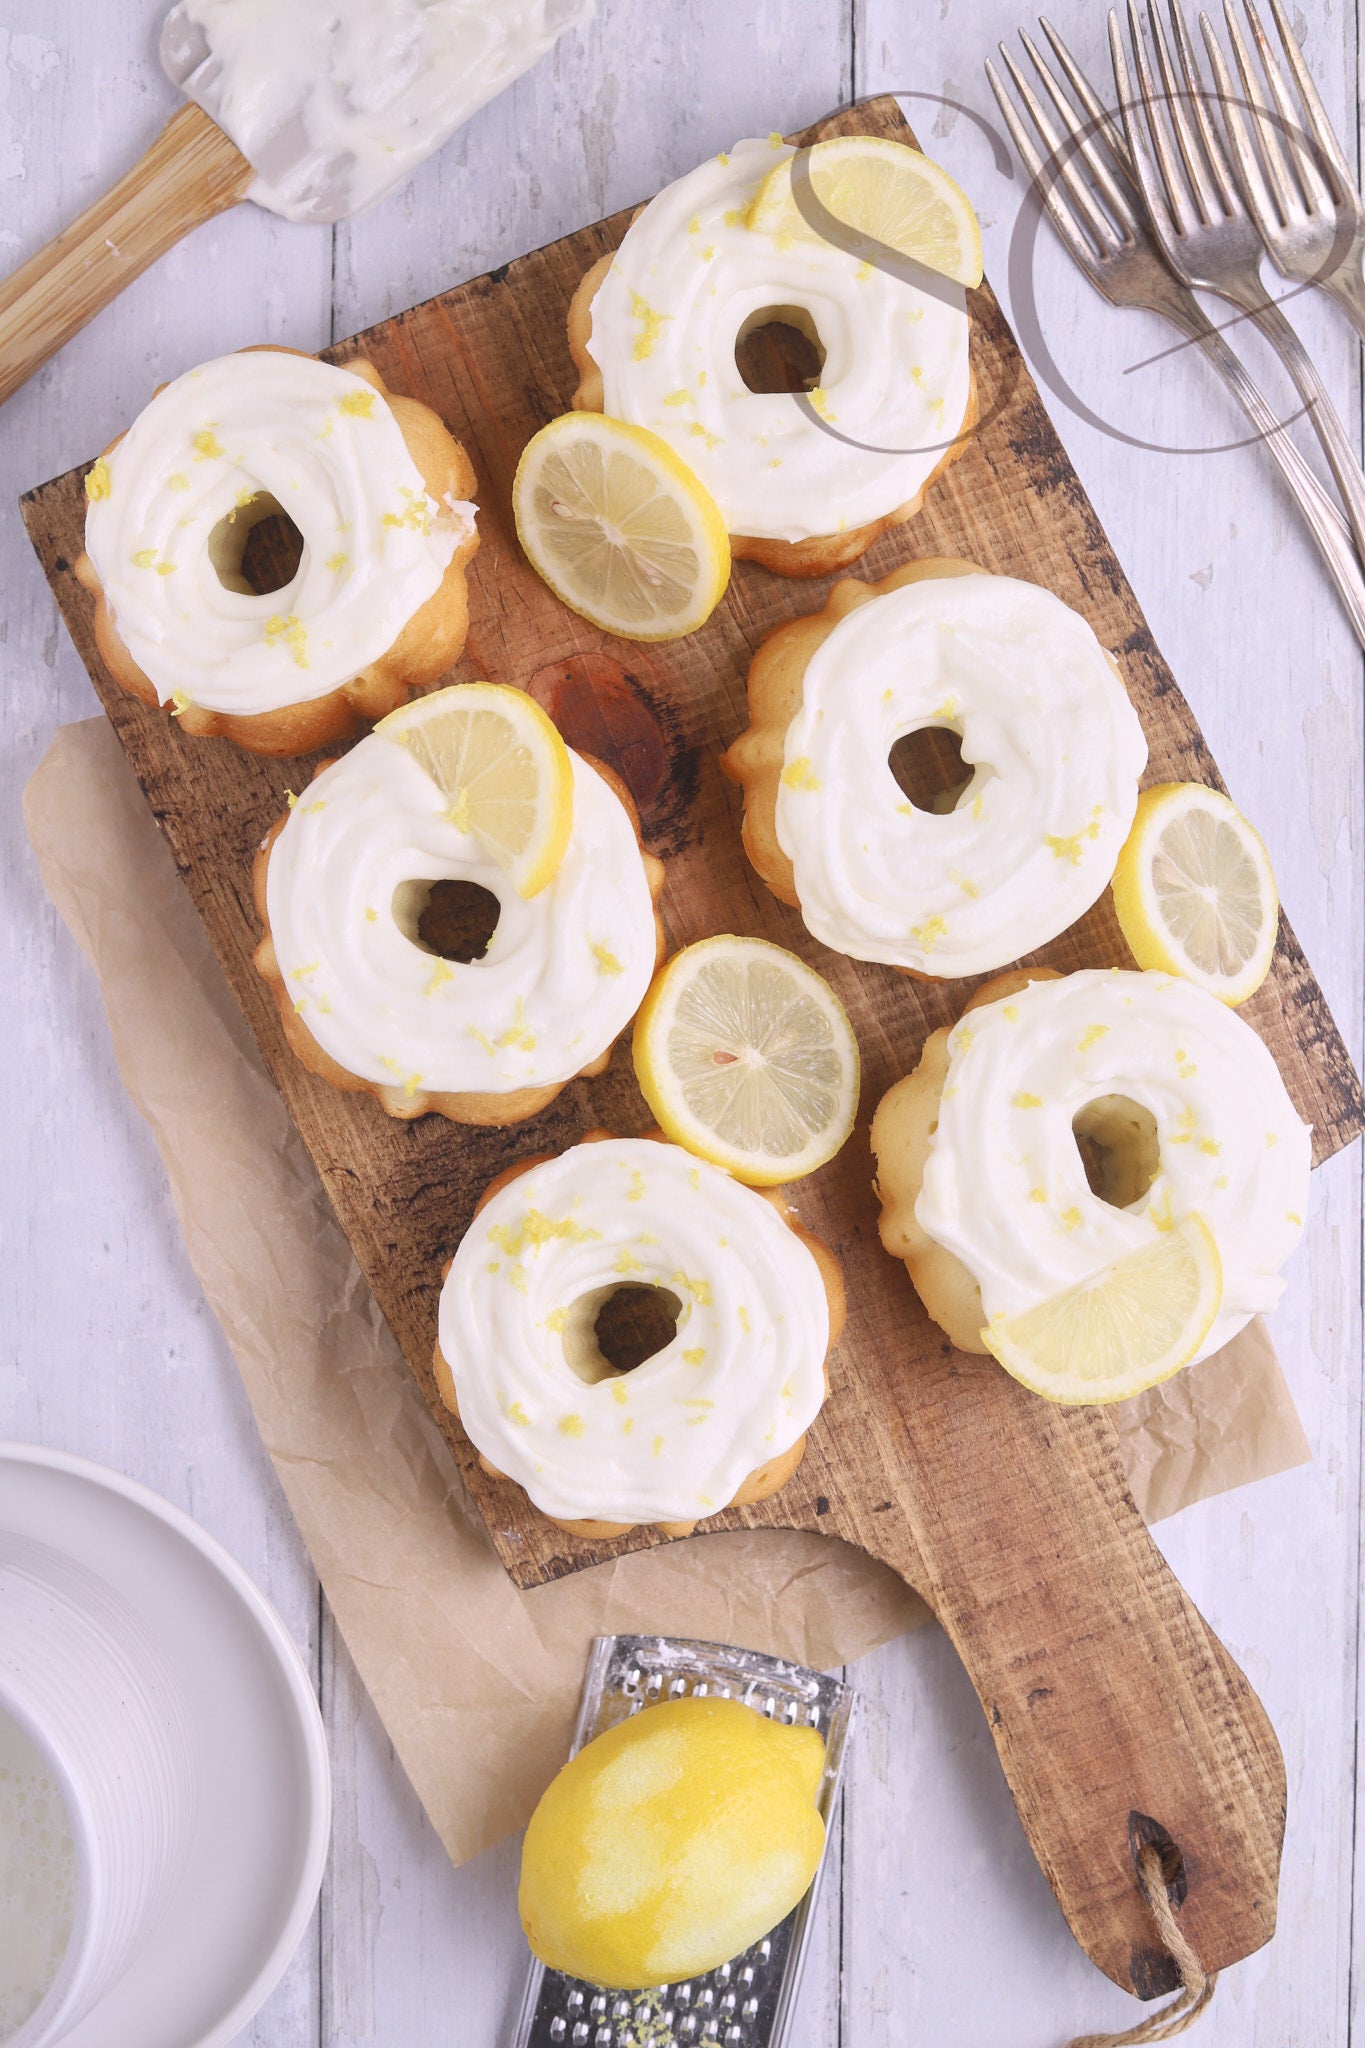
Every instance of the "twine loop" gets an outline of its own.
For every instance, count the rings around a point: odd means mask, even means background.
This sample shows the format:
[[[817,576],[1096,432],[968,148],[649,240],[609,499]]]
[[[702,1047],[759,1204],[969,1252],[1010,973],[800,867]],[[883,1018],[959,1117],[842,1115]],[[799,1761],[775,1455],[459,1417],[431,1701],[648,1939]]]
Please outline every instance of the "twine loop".
[[[1125,2032],[1086,2035],[1072,2040],[1068,2048],[1141,2048],[1141,2044],[1165,2042],[1185,2032],[1208,2006],[1216,1986],[1217,1972],[1207,1974],[1177,1921],[1167,1889],[1160,1852],[1153,1843],[1143,1843],[1137,1854],[1137,1874],[1140,1887],[1164,1947],[1178,1968],[1182,1988],[1170,2003]]]

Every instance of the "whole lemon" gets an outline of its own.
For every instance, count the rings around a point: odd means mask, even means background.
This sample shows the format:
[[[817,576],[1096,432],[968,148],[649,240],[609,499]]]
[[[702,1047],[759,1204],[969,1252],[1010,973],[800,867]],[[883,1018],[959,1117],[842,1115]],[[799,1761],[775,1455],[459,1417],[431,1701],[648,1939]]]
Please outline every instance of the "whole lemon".
[[[520,1916],[532,1951],[548,1966],[604,1987],[628,1991],[688,1979],[734,1957],[777,1925],[805,1893],[820,1861],[826,1831],[815,1805],[823,1769],[825,1744],[815,1729],[778,1725],[737,1700],[685,1698],[647,1708],[588,1743],[552,1780],[531,1818],[523,1849],[519,1897]]]

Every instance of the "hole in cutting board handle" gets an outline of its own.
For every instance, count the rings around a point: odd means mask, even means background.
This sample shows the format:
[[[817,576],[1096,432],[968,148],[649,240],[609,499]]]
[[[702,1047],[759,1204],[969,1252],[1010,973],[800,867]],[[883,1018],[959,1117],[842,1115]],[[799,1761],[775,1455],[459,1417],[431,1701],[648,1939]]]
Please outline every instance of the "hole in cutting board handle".
[[[1178,1910],[1187,1897],[1188,1881],[1182,1853],[1167,1829],[1155,1818],[1132,1809],[1128,1816],[1129,1849],[1136,1875],[1140,1851],[1147,1846],[1154,1847],[1160,1857],[1162,1878],[1173,1906]],[[1134,1947],[1130,1960],[1130,1975],[1133,1992],[1141,1999],[1150,2000],[1177,1990],[1180,1985],[1180,1973],[1174,1958],[1155,1943],[1150,1947]]]
[[[1161,1875],[1173,1904],[1177,1908],[1183,1904],[1188,1892],[1188,1883],[1182,1854],[1177,1844],[1164,1827],[1152,1817],[1133,1810],[1128,1815],[1128,1831],[1130,1852],[1136,1869],[1140,1851],[1145,1847],[1155,1847],[1161,1859]]]

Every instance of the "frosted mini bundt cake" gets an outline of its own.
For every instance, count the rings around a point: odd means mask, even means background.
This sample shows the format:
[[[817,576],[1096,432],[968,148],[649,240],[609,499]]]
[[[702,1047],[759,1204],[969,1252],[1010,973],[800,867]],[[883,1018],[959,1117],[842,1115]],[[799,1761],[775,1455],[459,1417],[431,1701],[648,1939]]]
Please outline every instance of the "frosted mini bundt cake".
[[[883,1245],[903,1260],[926,1308],[960,1350],[992,1352],[1037,1390],[1068,1401],[1119,1399],[1218,1349],[1281,1296],[1281,1270],[1302,1234],[1308,1196],[1311,1142],[1263,1041],[1234,1011],[1186,980],[1151,972],[1088,970],[1062,976],[1002,975],[980,989],[957,1026],[930,1034],[918,1067],[883,1097],[872,1126]],[[1153,1340],[1169,1321],[1170,1347]]]
[[[740,142],[668,187],[638,213],[619,248],[587,272],[569,310],[569,340],[581,380],[573,404],[648,429],[668,442],[708,488],[730,532],[732,552],[789,575],[827,574],[857,558],[881,531],[912,516],[938,473],[962,450],[976,420],[965,291],[948,277],[908,276],[814,235],[792,232],[785,215],[768,228],[752,212],[766,179],[798,153],[776,136]],[[819,385],[812,394],[751,391],[737,367],[736,348],[753,327],[776,320],[808,330],[824,353]],[[872,141],[872,148],[925,162],[897,144]]]
[[[441,1296],[435,1368],[438,1386],[490,1471],[513,1478],[546,1516],[585,1536],[607,1538],[639,1523],[658,1523],[675,1535],[729,1505],[764,1499],[792,1476],[827,1389],[825,1360],[844,1322],[839,1263],[774,1193],[753,1190],[670,1142],[596,1135],[558,1156],[525,1163],[491,1184],[447,1272]],[[665,1346],[627,1372],[617,1372],[604,1356],[595,1330],[604,1305],[625,1284],[667,1291],[677,1306],[677,1326]]]
[[[646,992],[664,946],[655,903],[663,881],[663,865],[642,849],[634,804],[613,771],[567,749],[548,719],[525,693],[485,683],[452,686],[398,710],[340,760],[324,766],[266,838],[256,862],[256,904],[266,931],[254,959],[275,993],[286,1037],[306,1067],[340,1088],[373,1093],[391,1115],[408,1119],[432,1109],[461,1122],[500,1125],[533,1116],[577,1074],[601,1072]],[[444,885],[471,885],[496,900],[496,924],[481,956],[446,958],[426,938],[428,906]],[[508,847],[519,815],[518,787],[539,817],[515,857]]]
[[[227,736],[251,751],[279,756],[311,751],[381,717],[444,673],[463,650],[468,620],[465,568],[476,550],[474,474],[465,451],[428,406],[388,392],[378,372],[362,359],[340,369],[293,351],[261,347],[211,361],[167,384],[87,474],[86,548],[76,574],[96,598],[95,634],[104,663],[121,686],[145,704],[169,707],[186,733]],[[302,538],[298,566],[283,588],[257,595],[243,574],[243,556],[253,526],[282,511]]]
[[[836,584],[820,614],[788,621],[771,632],[753,657],[748,684],[750,725],[722,758],[722,766],[745,790],[743,841],[755,867],[778,899],[798,907],[811,934],[835,951],[937,979],[995,970],[1046,943],[1076,921],[1104,892],[1131,824],[1147,750],[1141,728],[1112,663],[1087,623],[1053,594],[1031,583],[986,573],[965,562],[933,559],[907,565],[873,586],[850,579]],[[897,743],[932,728],[959,740],[965,780],[928,810],[908,799],[890,764]]]

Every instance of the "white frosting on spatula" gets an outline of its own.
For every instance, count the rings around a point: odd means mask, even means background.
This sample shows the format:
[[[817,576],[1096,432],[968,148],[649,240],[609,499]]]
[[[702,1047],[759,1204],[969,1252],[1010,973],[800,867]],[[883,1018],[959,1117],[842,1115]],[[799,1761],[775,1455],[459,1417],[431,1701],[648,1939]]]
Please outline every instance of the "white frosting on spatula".
[[[221,126],[258,172],[248,197],[291,220],[335,221],[370,206],[444,144],[454,131],[539,59],[563,32],[590,19],[595,0],[179,0],[162,27],[161,56],[167,74]]]

